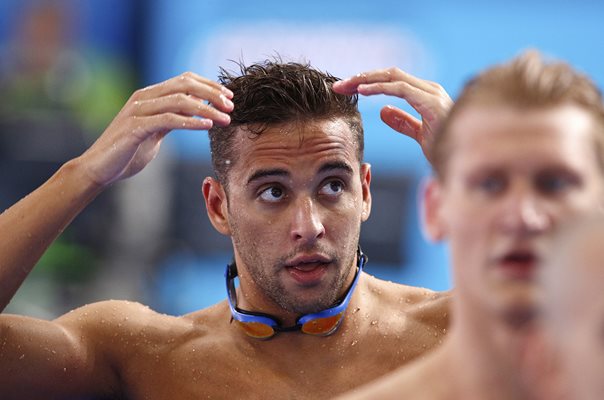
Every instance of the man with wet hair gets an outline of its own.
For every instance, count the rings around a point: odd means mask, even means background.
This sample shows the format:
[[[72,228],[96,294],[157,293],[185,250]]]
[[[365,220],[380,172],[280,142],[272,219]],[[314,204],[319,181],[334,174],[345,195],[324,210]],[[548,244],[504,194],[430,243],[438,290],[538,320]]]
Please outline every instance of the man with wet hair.
[[[426,230],[434,240],[448,240],[455,287],[450,332],[442,345],[424,358],[345,397],[352,399],[534,399],[542,394],[540,377],[534,373],[533,344],[541,343],[535,319],[539,288],[536,277],[537,269],[546,254],[553,250],[552,239],[560,224],[579,218],[601,207],[604,194],[603,166],[604,108],[600,92],[590,80],[563,62],[545,62],[537,52],[526,52],[507,63],[486,70],[468,83],[435,137],[432,152],[434,176],[428,184],[424,196]],[[553,399],[563,393],[550,393],[546,399]]]
[[[138,173],[156,156],[163,138],[173,129],[209,130],[216,177],[205,178],[202,189],[209,218],[219,232],[232,237],[234,260],[226,269],[227,300],[181,317],[161,315],[136,302],[106,301],[83,306],[51,321],[6,314],[0,315],[0,391],[3,399],[68,398],[194,399],[205,398],[330,398],[393,370],[437,345],[446,331],[448,295],[377,280],[363,272],[366,257],[358,246],[361,223],[369,217],[371,206],[371,167],[363,161],[363,132],[355,95],[334,93],[336,78],[302,64],[271,61],[243,68],[241,75],[222,74],[221,85],[190,72],[135,92],[99,139],[81,156],[65,163],[49,180],[0,216],[0,303],[3,309],[48,246],[79,212],[111,184]],[[397,93],[428,116],[423,121],[411,120],[421,137],[430,137],[438,118],[446,112],[451,101],[442,89],[393,69],[398,74],[389,83],[400,88],[417,87],[409,97]],[[390,107],[385,112],[390,125],[400,120],[402,111]]]

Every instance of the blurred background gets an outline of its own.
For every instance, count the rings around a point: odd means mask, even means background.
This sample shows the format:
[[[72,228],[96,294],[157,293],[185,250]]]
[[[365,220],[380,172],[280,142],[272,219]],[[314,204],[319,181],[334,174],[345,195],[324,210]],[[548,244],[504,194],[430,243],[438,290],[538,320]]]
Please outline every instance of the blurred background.
[[[484,2],[432,0],[409,2],[397,0],[352,1],[348,0],[289,2],[278,1],[158,0],[0,0],[0,211],[10,206],[50,177],[62,163],[80,154],[98,137],[134,90],[190,70],[215,79],[220,66],[236,69],[231,59],[251,63],[278,55],[289,61],[309,61],[316,67],[341,77],[376,68],[397,66],[422,78],[440,82],[454,98],[466,80],[483,67],[508,59],[527,47],[538,48],[550,56],[564,59],[589,75],[602,87],[604,80],[604,3],[584,0],[569,2],[554,0]],[[108,190],[80,215],[46,253],[6,311],[50,319],[84,303],[111,298],[141,301],[162,312],[180,315],[224,299],[223,271],[232,254],[230,241],[216,233],[208,222],[200,189],[203,178],[211,174],[207,135],[199,132],[173,132],[165,142],[159,157],[139,175]],[[366,160],[372,164],[374,207],[371,218],[362,228],[362,246],[370,257],[367,272],[388,280],[440,290],[451,288],[445,247],[428,243],[423,237],[418,216],[418,186],[430,170],[415,142],[390,130],[379,119],[379,108],[390,103],[411,111],[404,103],[382,96],[360,99],[366,134]]]

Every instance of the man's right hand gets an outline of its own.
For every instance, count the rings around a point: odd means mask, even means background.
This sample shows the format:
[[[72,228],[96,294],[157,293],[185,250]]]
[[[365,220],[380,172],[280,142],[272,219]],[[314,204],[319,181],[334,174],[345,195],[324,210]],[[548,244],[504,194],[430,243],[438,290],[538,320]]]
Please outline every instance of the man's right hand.
[[[161,143],[166,134],[174,129],[207,130],[215,124],[227,125],[231,122],[228,112],[233,111],[232,92],[217,83],[192,73],[188,72],[179,76],[135,92],[98,140],[82,155],[66,163],[44,184],[0,215],[0,308],[1,312],[48,247],[76,216],[101,192],[110,184],[138,173],[157,155]]]
[[[157,155],[161,143],[166,134],[174,129],[203,130],[210,129],[215,123],[221,126],[230,124],[229,112],[233,110],[232,92],[219,84],[191,72],[187,72],[168,80],[136,91],[100,137],[79,159],[79,165],[83,166],[91,180],[102,188],[116,181],[127,178],[139,172]]]

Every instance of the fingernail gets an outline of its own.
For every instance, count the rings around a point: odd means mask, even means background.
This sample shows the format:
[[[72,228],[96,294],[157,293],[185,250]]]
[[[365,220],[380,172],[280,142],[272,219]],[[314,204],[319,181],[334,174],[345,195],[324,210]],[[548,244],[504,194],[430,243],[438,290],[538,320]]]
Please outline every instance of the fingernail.
[[[222,87],[221,90],[224,95],[231,99],[233,98],[234,94],[232,91],[225,87]]]
[[[220,97],[220,98],[225,106],[230,108],[234,107],[234,106],[233,102],[226,97],[226,96],[221,94]]]

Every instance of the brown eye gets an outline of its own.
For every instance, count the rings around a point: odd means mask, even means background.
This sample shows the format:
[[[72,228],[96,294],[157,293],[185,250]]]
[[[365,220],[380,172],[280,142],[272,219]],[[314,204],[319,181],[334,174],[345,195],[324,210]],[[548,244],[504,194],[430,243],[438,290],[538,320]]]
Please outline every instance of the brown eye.
[[[344,183],[339,180],[328,181],[324,186],[322,186],[320,190],[320,194],[328,196],[337,196],[341,194],[343,192],[344,188]]]
[[[278,186],[272,186],[265,189],[260,193],[259,197],[263,200],[269,202],[276,202],[282,200],[284,196],[284,192],[282,188]]]

